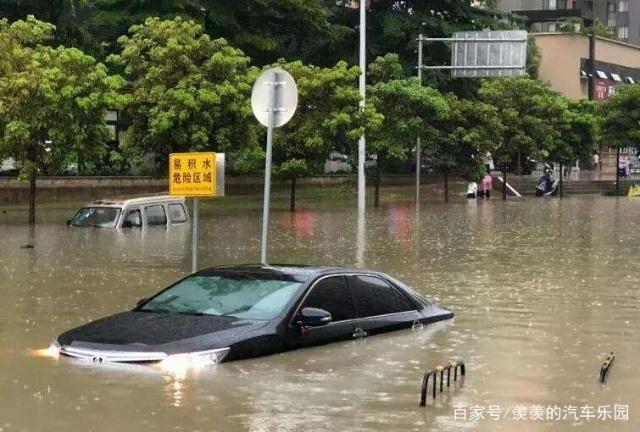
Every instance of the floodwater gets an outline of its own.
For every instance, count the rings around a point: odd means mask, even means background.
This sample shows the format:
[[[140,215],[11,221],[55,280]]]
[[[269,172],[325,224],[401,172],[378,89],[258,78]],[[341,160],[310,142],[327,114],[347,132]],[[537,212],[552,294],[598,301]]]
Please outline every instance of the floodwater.
[[[412,202],[401,202],[368,211],[365,240],[357,244],[356,213],[351,207],[302,205],[297,213],[274,211],[270,253],[271,262],[357,265],[360,258],[365,266],[395,275],[456,315],[455,320],[425,327],[250,360],[226,363],[186,376],[169,375],[152,368],[97,366],[33,355],[33,349],[46,347],[54,336],[71,327],[134,306],[137,301],[184,275],[190,268],[190,231],[182,229],[118,232],[96,229],[68,229],[64,223],[73,209],[42,210],[33,242],[19,219],[27,218],[24,213],[0,213],[0,431],[308,431],[399,431],[568,431],[640,431],[640,338],[640,306],[638,291],[640,284],[640,200],[595,197],[570,199],[529,199],[504,203],[499,200],[449,204],[423,203],[418,216]],[[205,213],[202,217],[201,266],[254,262],[259,258],[260,212],[255,209]],[[438,395],[426,408],[417,408],[423,371],[453,359],[463,359],[468,367],[465,382]],[[607,385],[598,384],[599,369],[607,352],[616,354]],[[34,249],[20,247],[32,242]]]

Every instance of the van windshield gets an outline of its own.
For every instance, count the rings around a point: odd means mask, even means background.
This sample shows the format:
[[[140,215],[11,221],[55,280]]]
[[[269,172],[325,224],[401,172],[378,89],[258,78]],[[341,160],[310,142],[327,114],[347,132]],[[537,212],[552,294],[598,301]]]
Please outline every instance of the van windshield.
[[[121,209],[116,207],[86,207],[79,210],[69,224],[72,226],[85,227],[89,227],[112,228],[116,226],[116,223],[120,214]]]

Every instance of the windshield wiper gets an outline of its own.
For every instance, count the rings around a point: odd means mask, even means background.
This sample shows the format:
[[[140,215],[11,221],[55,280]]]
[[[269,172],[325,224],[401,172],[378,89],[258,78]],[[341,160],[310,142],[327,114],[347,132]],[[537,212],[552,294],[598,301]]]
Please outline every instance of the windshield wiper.
[[[158,308],[160,309],[141,309],[138,311],[144,312],[157,313],[168,314],[185,315],[198,316],[202,316],[206,315],[206,314],[202,312],[192,311],[194,312],[184,311],[176,311],[163,308]]]
[[[175,313],[174,311],[167,309],[160,308],[158,309],[140,309],[138,310],[142,312],[157,313]]]

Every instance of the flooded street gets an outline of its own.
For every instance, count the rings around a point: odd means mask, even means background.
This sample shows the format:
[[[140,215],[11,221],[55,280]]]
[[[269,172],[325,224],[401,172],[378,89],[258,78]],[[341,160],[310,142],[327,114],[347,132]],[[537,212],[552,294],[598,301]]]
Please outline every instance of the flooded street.
[[[149,367],[93,366],[63,358],[56,360],[33,355],[33,349],[46,348],[54,336],[74,326],[135,306],[136,302],[188,273],[190,266],[190,230],[179,228],[121,232],[104,229],[69,229],[64,225],[75,209],[40,210],[34,241],[29,241],[25,213],[0,213],[0,295],[3,307],[0,319],[0,431],[111,431],[116,430],[201,431],[350,430],[527,431],[633,431],[640,430],[640,377],[635,372],[640,353],[640,265],[640,200],[585,197],[574,199],[532,199],[504,202],[497,200],[450,204],[424,203],[418,214],[410,201],[368,209],[365,243],[356,243],[356,212],[353,207],[300,205],[299,212],[273,211],[270,244],[270,262],[355,266],[361,251],[365,267],[389,273],[456,314],[455,319],[426,327],[249,360],[225,363],[197,374],[175,377]],[[201,218],[200,267],[259,261],[260,210],[205,211]],[[422,375],[426,370],[453,359],[463,359],[468,367],[465,385],[444,393],[425,408],[417,408]],[[518,421],[512,416],[515,406],[576,406],[579,419]],[[629,421],[580,417],[580,408],[618,405],[628,405]],[[598,374],[606,352],[617,354],[607,385],[598,384]],[[484,420],[475,421],[454,417],[455,408],[484,407]],[[487,411],[491,405],[501,409],[501,420],[494,420]]]

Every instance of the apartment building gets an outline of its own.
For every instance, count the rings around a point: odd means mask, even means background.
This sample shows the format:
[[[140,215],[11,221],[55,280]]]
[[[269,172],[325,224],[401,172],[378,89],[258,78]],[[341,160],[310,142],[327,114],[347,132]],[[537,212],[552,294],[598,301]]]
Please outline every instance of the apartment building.
[[[572,18],[581,18],[588,26],[595,20],[608,27],[616,39],[633,44],[640,44],[640,0],[498,0],[498,9],[507,12],[512,12],[522,15],[526,18],[526,28],[533,32],[554,32],[564,30],[562,23]]]

